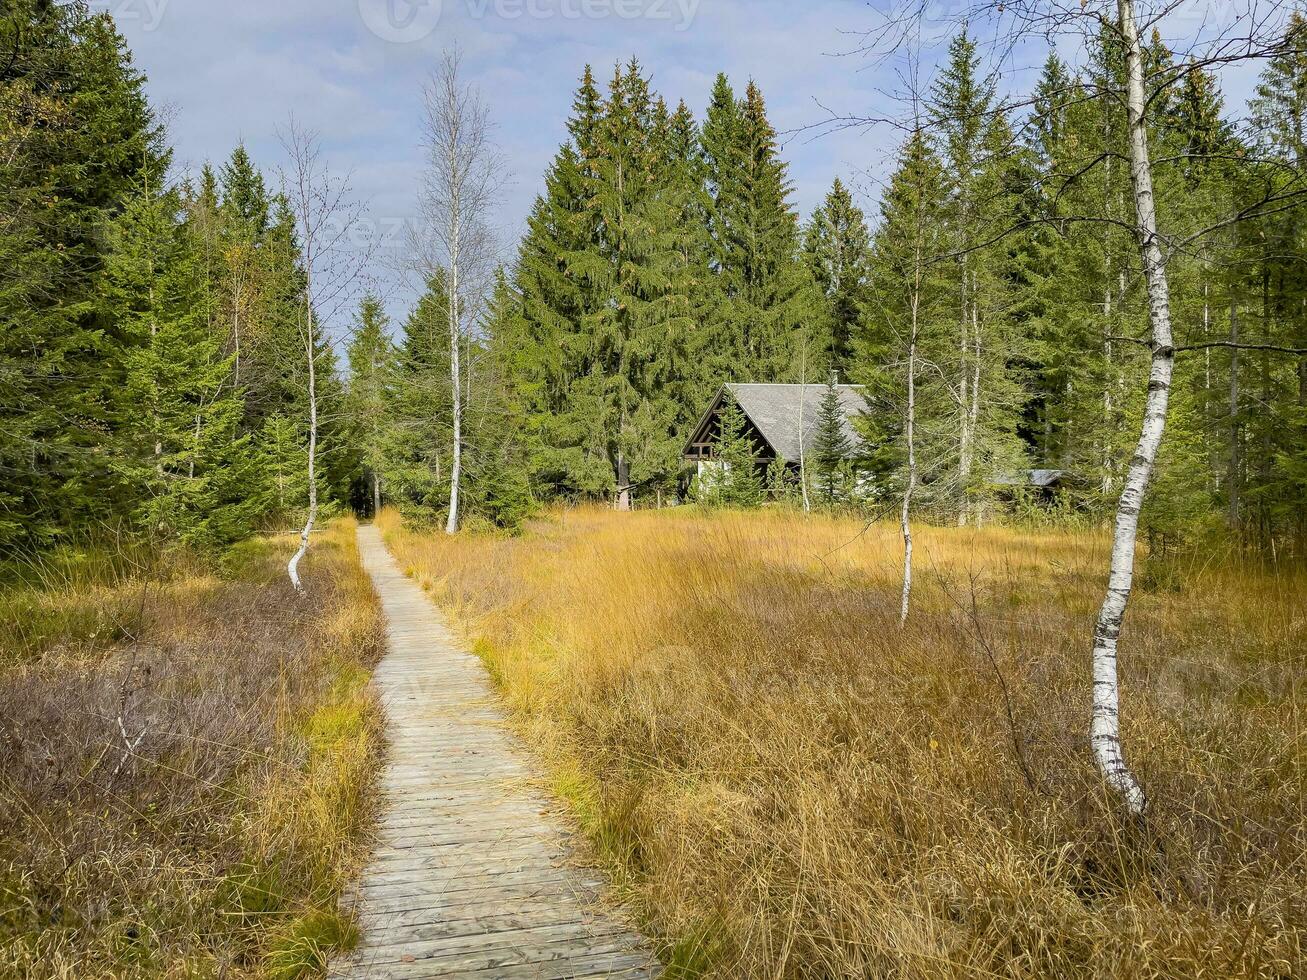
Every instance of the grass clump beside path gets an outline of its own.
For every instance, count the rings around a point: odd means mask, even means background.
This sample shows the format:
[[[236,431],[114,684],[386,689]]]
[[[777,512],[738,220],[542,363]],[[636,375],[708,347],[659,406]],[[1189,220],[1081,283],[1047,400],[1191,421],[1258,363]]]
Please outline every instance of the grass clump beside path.
[[[172,562],[166,574],[46,571],[40,584],[0,593],[0,864],[0,976],[47,977],[152,976],[298,976],[321,969],[330,950],[352,943],[357,927],[337,910],[338,897],[364,857],[381,736],[381,713],[367,682],[384,639],[379,607],[355,556],[353,522],[341,521],[317,538],[304,570],[308,597],[296,597],[283,571],[294,542],[289,538],[259,538],[238,546],[221,575]]]
[[[1092,765],[1087,739],[1090,633],[1104,583],[1108,539],[1100,534],[923,528],[918,534],[919,582],[908,628],[897,628],[899,543],[894,528],[785,513],[616,513],[584,509],[536,523],[519,539],[407,533],[392,514],[382,520],[398,558],[467,628],[567,799],[682,973],[726,977],[1286,977],[1307,975],[1307,746],[1304,729],[1307,574],[1208,559],[1145,569],[1121,643],[1126,752],[1153,802],[1142,825],[1123,816]]]

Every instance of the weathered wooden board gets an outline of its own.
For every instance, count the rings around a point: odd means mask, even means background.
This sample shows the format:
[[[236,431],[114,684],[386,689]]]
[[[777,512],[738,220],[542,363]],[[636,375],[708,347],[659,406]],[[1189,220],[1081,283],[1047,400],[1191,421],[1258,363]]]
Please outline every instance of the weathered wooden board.
[[[600,904],[601,886],[590,874],[570,864],[566,831],[552,815],[553,804],[540,792],[540,776],[506,727],[503,711],[481,662],[462,650],[425,594],[399,570],[374,527],[358,529],[361,557],[380,597],[387,622],[387,652],[374,676],[386,709],[391,751],[382,783],[386,802],[374,857],[350,899],[358,907],[364,936],[357,951],[332,963],[329,975],[340,978],[460,977],[551,980],[587,977],[657,977],[658,968],[646,942],[613,910]]]

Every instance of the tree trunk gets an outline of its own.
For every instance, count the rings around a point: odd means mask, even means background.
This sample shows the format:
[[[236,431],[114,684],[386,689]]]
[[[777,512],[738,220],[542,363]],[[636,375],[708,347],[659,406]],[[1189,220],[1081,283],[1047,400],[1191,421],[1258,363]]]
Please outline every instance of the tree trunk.
[[[1239,378],[1240,366],[1239,347],[1232,346],[1230,356],[1229,401],[1228,419],[1230,444],[1227,500],[1229,527],[1237,530],[1240,521],[1241,435],[1239,421],[1240,401]],[[1237,345],[1239,341],[1239,325],[1236,301],[1232,294],[1230,309],[1230,340],[1232,345]]]
[[[240,325],[241,293],[239,284],[240,274],[236,273],[233,278],[233,386],[239,390],[240,380],[241,356],[241,329]]]
[[[1090,735],[1096,760],[1109,785],[1121,795],[1130,812],[1141,815],[1147,800],[1123,756],[1119,724],[1118,641],[1132,586],[1139,517],[1165,427],[1174,361],[1167,275],[1159,242],[1145,112],[1144,71],[1133,0],[1118,0],[1119,26],[1125,48],[1127,81],[1126,100],[1129,135],[1129,156],[1141,258],[1146,281],[1151,337],[1151,367],[1143,420],[1135,453],[1127,470],[1116,513],[1108,590],[1096,622],[1093,653],[1093,704]]]
[[[1101,489],[1104,494],[1110,493],[1113,485],[1112,462],[1112,442],[1111,435],[1113,430],[1114,408],[1111,385],[1111,376],[1113,372],[1113,349],[1110,337],[1112,327],[1110,322],[1112,301],[1110,281],[1104,292],[1104,327],[1103,351],[1105,366],[1103,401],[1103,431],[1101,437],[1102,459],[1102,474]]]
[[[966,469],[963,482],[964,493],[962,523],[974,519],[978,527],[980,520],[979,513],[969,492],[969,487],[973,474],[981,404],[980,400],[981,360],[983,347],[978,308],[978,297],[973,297],[971,310],[972,324],[973,354],[970,403],[968,407],[968,452]]]
[[[1103,429],[1100,437],[1102,474],[1101,481],[1101,491],[1105,495],[1111,492],[1114,483],[1112,467],[1114,406],[1111,384],[1113,372],[1113,347],[1110,338],[1113,332],[1112,320],[1113,306],[1112,285],[1114,274],[1111,229],[1105,225],[1103,231],[1104,269],[1103,292],[1103,354],[1104,358]],[[1104,204],[1108,219],[1115,218],[1112,189],[1113,160],[1110,153],[1104,161]],[[1105,145],[1111,145],[1111,123],[1105,107],[1103,135]]]
[[[912,579],[912,567],[913,545],[910,518],[910,510],[917,476],[915,448],[915,381],[921,273],[919,255],[913,293],[911,300],[911,331],[909,341],[907,375],[907,406],[905,424],[905,434],[908,456],[908,473],[901,505],[901,530],[904,546],[904,566],[901,593],[900,616],[900,627],[905,625],[909,614]]]
[[[316,349],[314,333],[314,322],[310,285],[306,290],[306,314],[309,412],[310,416],[307,468],[309,505],[307,520],[301,532],[299,547],[288,563],[288,574],[297,593],[304,594],[305,590],[298,574],[298,565],[309,549],[311,535],[316,520],[318,505],[316,478],[316,456],[318,429],[318,408],[316,394]],[[306,266],[311,258],[306,256]]]
[[[381,483],[379,473],[374,469],[372,475],[373,505],[374,509],[373,514],[374,518],[378,516],[382,506],[381,489]]]
[[[450,502],[446,533],[452,535],[457,532],[459,519],[459,495],[461,472],[462,403],[460,361],[460,333],[458,315],[458,276],[457,243],[452,249],[454,256],[450,272],[449,317],[453,441],[452,454]],[[453,239],[456,244],[458,234],[456,223]]]
[[[199,450],[200,441],[202,434],[202,411],[197,411],[194,437],[194,441],[190,455],[188,466],[188,478],[193,480],[195,476],[195,466]]]
[[[799,410],[798,420],[799,438],[799,472],[802,506],[804,514],[811,514],[811,503],[808,484],[806,461],[806,449],[804,437],[805,408],[806,404],[806,361],[807,337],[805,332],[801,354],[801,366]]]
[[[616,462],[616,475],[618,486],[616,509],[623,512],[631,510],[631,497],[629,481],[629,466],[623,454],[619,449]]]
[[[962,304],[959,337],[959,408],[961,419],[959,454],[959,490],[962,495],[957,522],[959,526],[965,526],[968,518],[966,494],[971,472],[972,450],[971,405],[975,393],[970,391],[971,369],[969,364],[971,300],[968,274],[964,265],[962,280]]]

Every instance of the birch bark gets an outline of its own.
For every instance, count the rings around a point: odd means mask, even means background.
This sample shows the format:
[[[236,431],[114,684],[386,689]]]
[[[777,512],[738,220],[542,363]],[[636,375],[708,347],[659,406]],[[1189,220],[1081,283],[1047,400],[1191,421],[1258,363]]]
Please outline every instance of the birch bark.
[[[1125,761],[1120,734],[1120,697],[1118,673],[1118,642],[1132,587],[1139,516],[1165,428],[1174,360],[1167,275],[1159,239],[1148,142],[1143,59],[1133,0],[1118,0],[1118,25],[1126,54],[1126,96],[1131,184],[1133,189],[1140,253],[1145,276],[1151,332],[1151,366],[1143,420],[1136,449],[1126,473],[1116,512],[1108,588],[1095,625],[1093,655],[1093,702],[1090,735],[1095,758],[1109,785],[1120,794],[1130,812],[1142,815],[1148,799]]]
[[[302,595],[305,591],[297,567],[310,548],[310,538],[317,518],[318,504],[316,477],[316,461],[318,434],[318,416],[314,319],[312,307],[312,279],[311,273],[306,276],[305,317],[308,376],[309,437],[307,463],[308,493],[308,515],[300,535],[300,545],[288,564],[288,574],[293,586]],[[305,260],[306,268],[311,268],[310,251],[306,248]]]
[[[459,189],[455,179],[452,197],[450,239],[451,243],[450,284],[448,309],[452,403],[452,453],[450,501],[445,533],[452,535],[457,532],[459,524],[459,495],[462,466],[462,431],[463,413],[460,365],[459,274],[460,244],[459,211]],[[451,160],[451,170],[457,174],[457,160]]]
[[[911,312],[907,372],[907,398],[905,430],[908,458],[908,472],[901,505],[901,530],[904,546],[904,565],[900,609],[900,628],[905,625],[909,614],[912,583],[913,542],[910,515],[917,477],[915,434],[916,410],[916,360],[919,325],[923,259],[919,240],[914,253],[914,278],[911,299]]]

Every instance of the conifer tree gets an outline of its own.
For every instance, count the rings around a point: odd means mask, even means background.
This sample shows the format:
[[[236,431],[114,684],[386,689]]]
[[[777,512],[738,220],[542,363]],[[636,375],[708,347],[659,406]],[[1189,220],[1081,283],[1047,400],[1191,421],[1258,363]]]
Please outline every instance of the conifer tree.
[[[842,376],[848,371],[853,355],[853,340],[861,313],[866,302],[870,272],[868,265],[870,238],[862,211],[854,205],[851,193],[837,176],[823,203],[814,213],[807,227],[804,242],[804,253],[814,280],[825,298],[827,324],[822,332],[829,337],[830,349],[824,353],[830,369]]]
[[[385,463],[393,499],[401,508],[430,516],[443,513],[448,500],[452,427],[452,399],[447,332],[447,288],[442,276],[436,275],[427,283],[427,288],[405,322],[392,383],[388,391],[390,424],[386,428]]]
[[[1016,203],[1007,192],[1006,170],[1014,142],[1002,113],[995,111],[994,82],[983,77],[975,43],[964,28],[950,43],[946,67],[934,87],[928,110],[937,153],[944,164],[948,182],[949,208],[946,219],[956,263],[957,355],[939,366],[954,380],[958,440],[955,478],[959,524],[978,517],[986,487],[998,471],[1011,469],[1020,455],[1007,435],[1015,429],[1012,416],[1024,407],[1011,374],[1016,334],[1010,325],[1009,273],[1002,250],[980,247],[993,233],[993,229],[1013,220]]]
[[[871,297],[857,349],[856,375],[868,385],[870,411],[860,421],[872,464],[887,485],[882,492],[897,496],[905,550],[900,619],[905,622],[909,612],[913,565],[912,513],[919,503],[938,503],[934,489],[949,466],[953,436],[947,423],[949,407],[955,398],[939,365],[954,351],[955,335],[950,327],[949,288],[939,264],[948,247],[944,219],[948,205],[941,165],[919,125],[905,144],[881,204],[881,221],[873,240]]]
[[[568,122],[569,140],[561,146],[545,176],[545,190],[535,201],[520,248],[514,275],[520,316],[495,319],[497,331],[513,330],[511,341],[502,335],[496,338],[498,348],[521,351],[513,359],[514,383],[521,396],[532,450],[531,475],[552,494],[603,494],[613,484],[606,446],[594,435],[597,418],[589,410],[594,401],[588,394],[589,348],[581,322],[598,304],[586,267],[599,234],[595,219],[587,204],[587,188],[601,101],[588,65],[573,103],[573,113]]]
[[[845,417],[834,375],[832,375],[823,390],[816,417],[809,464],[815,476],[815,483],[829,505],[844,498],[847,489],[844,484],[850,475],[848,463],[853,444],[845,430]]]
[[[704,205],[699,183],[701,171],[694,122],[682,106],[673,114],[652,93],[637,63],[617,68],[603,98],[587,69],[574,103],[570,143],[561,148],[533,211],[515,275],[521,316],[503,321],[497,329],[513,331],[529,354],[516,359],[524,376],[515,379],[531,433],[533,468],[539,478],[563,492],[610,496],[621,506],[630,506],[632,493],[671,490],[679,464],[679,431],[691,421],[712,381],[700,355],[706,339],[695,311],[704,305],[704,239],[693,227]]]
[[[735,401],[728,398],[722,409],[719,420],[720,438],[713,463],[700,478],[699,499],[708,505],[746,508],[756,506],[761,502],[763,493],[763,479],[758,470],[757,452],[744,414]]]
[[[124,339],[106,319],[99,293],[107,244],[102,231],[117,215],[143,170],[162,173],[167,151],[143,92],[144,77],[133,67],[124,42],[107,15],[91,15],[84,5],[17,0],[0,11],[0,44],[9,62],[0,77],[0,125],[5,151],[0,157],[0,394],[0,472],[7,474],[0,488],[0,547],[37,547],[92,519],[111,519],[135,502],[118,496],[100,450],[113,424],[111,416],[121,382]]]
[[[119,471],[130,497],[139,501],[135,516],[150,537],[213,548],[246,534],[253,506],[246,495],[251,472],[246,441],[235,438],[242,402],[229,383],[232,362],[223,352],[221,338],[210,330],[199,258],[191,231],[180,220],[181,201],[176,189],[158,190],[159,179],[143,173],[143,184],[111,228],[105,280],[106,312],[125,343],[123,385],[115,400]]]
[[[718,76],[703,133],[711,202],[712,255],[721,300],[713,327],[713,345],[719,353],[719,370],[724,376],[746,381],[775,382],[794,378],[800,345],[814,343],[813,324],[820,311],[820,300],[808,268],[800,256],[798,220],[790,202],[792,189],[760,89],[751,81],[738,103],[725,76]],[[818,350],[828,345],[820,338],[815,339]]]
[[[262,248],[269,229],[270,206],[262,175],[254,166],[244,146],[239,144],[221,170],[218,180],[221,202],[218,208],[219,238],[223,268],[220,305],[227,325],[229,348],[233,356],[235,384],[240,384],[242,377],[242,359],[255,339],[262,312],[261,295],[268,274],[267,251]]]
[[[364,479],[373,514],[379,513],[382,505],[382,478],[386,463],[386,441],[388,389],[393,377],[395,352],[388,334],[388,319],[379,298],[369,292],[360,302],[353,333],[348,350],[349,376],[345,407],[351,423],[352,436],[362,464]]]

